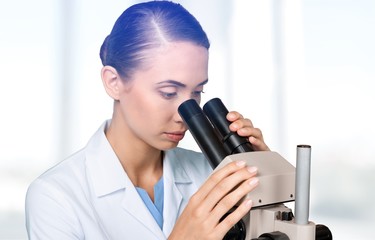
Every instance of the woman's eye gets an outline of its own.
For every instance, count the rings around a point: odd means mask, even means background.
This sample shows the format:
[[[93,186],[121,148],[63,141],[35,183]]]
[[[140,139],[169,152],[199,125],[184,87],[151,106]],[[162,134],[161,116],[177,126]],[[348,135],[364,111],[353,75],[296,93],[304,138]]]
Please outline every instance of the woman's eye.
[[[166,99],[170,99],[176,96],[178,94],[175,92],[164,92],[160,91],[160,93],[162,96],[163,97]]]
[[[193,96],[196,97],[200,97],[203,92],[204,94],[204,91],[202,90],[200,91],[196,91],[192,92]]]

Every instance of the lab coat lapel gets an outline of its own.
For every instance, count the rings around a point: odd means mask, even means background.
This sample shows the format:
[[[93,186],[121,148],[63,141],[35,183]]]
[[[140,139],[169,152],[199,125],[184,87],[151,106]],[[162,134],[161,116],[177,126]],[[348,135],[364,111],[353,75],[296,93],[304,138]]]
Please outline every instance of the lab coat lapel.
[[[157,223],[143,202],[141,198],[135,188],[132,184],[127,184],[124,195],[124,198],[122,202],[122,207],[131,215],[142,225],[150,231],[159,239],[166,239],[162,231]]]
[[[168,236],[172,230],[176,222],[180,212],[181,204],[183,198],[179,190],[174,182],[175,181],[166,181],[166,178],[164,181],[165,185],[163,186],[165,187],[164,192],[165,195],[164,200],[164,208],[163,219],[164,217],[163,230],[167,237]]]
[[[178,162],[180,160],[173,151],[167,151],[163,163],[164,193],[164,208],[163,219],[164,217],[163,231],[166,236],[169,236],[184,206],[183,202],[184,198],[187,198],[189,191],[186,189],[189,189],[192,182],[190,178],[186,173],[184,169]]]

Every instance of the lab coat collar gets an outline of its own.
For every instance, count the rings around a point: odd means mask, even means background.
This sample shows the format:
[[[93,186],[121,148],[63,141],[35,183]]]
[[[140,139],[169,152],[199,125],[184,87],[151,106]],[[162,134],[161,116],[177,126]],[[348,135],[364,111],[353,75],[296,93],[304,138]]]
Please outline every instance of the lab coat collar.
[[[90,140],[86,148],[86,164],[93,186],[94,191],[97,197],[103,197],[119,190],[125,189],[121,205],[123,209],[131,215],[142,225],[156,236],[156,239],[165,239],[166,237],[153,217],[145,205],[144,205],[142,200],[132,183],[123,169],[121,164],[108,141],[105,135],[105,130],[110,121],[106,121],[99,129]]]
[[[88,143],[86,149],[86,163],[91,179],[96,196],[99,197],[109,194],[118,190],[123,189],[130,184],[128,180],[125,175],[124,171],[121,164],[107,139],[105,135],[105,130],[111,121],[109,120],[104,123],[92,137]]]
[[[189,185],[193,182],[181,164],[175,164],[176,162],[181,161],[173,150],[165,151],[165,155],[163,165],[164,191],[164,196],[163,231],[167,237],[171,232],[179,215],[183,198],[187,196],[183,193],[185,187],[189,187]],[[177,187],[179,184],[180,188]]]
[[[123,209],[133,216],[140,224],[144,225],[144,227],[150,231],[159,239],[164,239],[166,238],[164,234],[150,212],[144,204],[142,199],[133,185],[126,188],[124,194],[121,205]]]
[[[169,177],[170,177],[173,182],[177,184],[185,184],[192,183],[192,179],[190,177],[186,172],[182,164],[175,164],[179,161],[184,161],[178,157],[174,149],[166,151],[165,150],[165,154],[163,162],[163,172],[164,178]]]
[[[107,139],[105,135],[105,130],[110,123],[110,120],[106,120],[92,137],[88,143],[86,149],[86,164],[90,172],[95,192],[98,197],[108,194],[127,187],[132,184],[126,175],[120,162]],[[173,164],[178,161],[178,157],[173,149],[165,152],[165,155],[163,161],[163,175],[165,179],[168,179],[175,184],[188,184],[193,182],[181,164]]]
[[[120,162],[107,139],[105,135],[105,131],[111,120],[107,120],[97,131],[90,140],[86,148],[86,162],[96,196],[100,197],[125,188],[125,195],[122,203],[122,207],[153,232],[160,240],[169,235],[179,215],[182,201],[185,195],[182,191],[192,183],[192,180],[185,170],[182,164],[177,164],[178,161],[182,161],[173,149],[166,151],[163,161],[164,195],[164,209],[163,218],[164,216],[163,233],[143,202],[130,180],[123,169]],[[181,186],[178,189],[177,185]]]

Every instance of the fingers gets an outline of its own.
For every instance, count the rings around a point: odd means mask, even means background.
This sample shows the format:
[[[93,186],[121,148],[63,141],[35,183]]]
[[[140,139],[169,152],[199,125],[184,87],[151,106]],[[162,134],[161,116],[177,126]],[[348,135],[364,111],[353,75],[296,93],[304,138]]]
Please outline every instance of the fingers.
[[[228,164],[224,167],[213,173],[206,181],[201,187],[197,193],[193,196],[195,201],[200,202],[206,199],[207,196],[219,183],[221,181],[228,176],[231,175],[237,171],[242,170],[240,169],[245,169],[246,165],[247,164],[243,161],[236,161]]]
[[[242,128],[247,127],[253,128],[253,125],[250,119],[245,118],[240,114],[238,112],[232,111],[233,112],[229,112],[227,116],[227,120],[231,122],[230,126],[229,127],[230,130],[235,132]]]
[[[207,194],[206,198],[202,201],[196,210],[201,214],[206,215],[205,224],[212,226],[219,227],[224,234],[233,226],[232,222],[235,223],[239,221],[248,211],[251,207],[251,203],[248,200],[232,213],[226,216],[222,223],[218,221],[227,213],[243,198],[258,185],[258,179],[255,177],[257,173],[257,168],[252,166],[239,168],[238,164],[242,166],[243,162],[233,162],[228,164],[210,177],[207,181],[208,182],[216,183]],[[232,168],[236,168],[238,170],[233,172]],[[206,211],[206,214],[202,213]]]
[[[258,128],[254,128],[253,124],[250,119],[245,118],[240,114],[237,112],[233,111],[228,113],[227,117],[228,121],[229,121],[233,122],[229,125],[229,129],[234,132],[237,132],[238,135],[244,137],[248,137],[250,142],[253,146],[255,151],[267,151],[271,150],[269,148],[264,141],[263,135],[261,130]]]
[[[235,210],[228,215],[217,225],[214,232],[220,236],[225,236],[229,230],[230,229],[237,223],[249,212],[251,208],[253,203],[251,199],[246,199],[237,207],[233,209]]]
[[[253,167],[246,167],[228,176],[220,181],[210,192],[206,199],[206,203],[210,204],[205,207],[210,210],[218,207],[227,211],[232,207],[243,197],[253,189],[257,185],[254,185],[256,178],[254,178],[257,172],[257,168]],[[249,179],[253,179],[252,184],[242,184],[245,182],[249,183]],[[223,212],[219,211],[219,215],[223,216]]]
[[[270,149],[265,143],[263,139],[263,137],[256,138],[252,136],[250,138],[249,136],[249,141],[252,145],[254,148],[254,150],[259,151],[270,151]]]
[[[251,185],[247,184],[243,185],[244,182],[247,182],[257,174],[257,167],[247,167],[243,161],[238,161],[229,163],[225,166],[212,174],[195,194],[189,199],[189,204],[195,208],[197,213],[208,216],[215,207],[217,207],[219,202],[222,201],[224,202],[218,207],[223,210],[216,212],[218,213],[214,216],[219,219],[223,214],[236,204],[243,197],[252,190]],[[222,213],[222,215],[217,215]]]
[[[243,182],[234,189],[230,193],[226,194],[221,200],[220,199],[212,211],[210,215],[213,219],[217,219],[222,217],[225,214],[239,202],[244,196],[250,192],[258,185],[259,181],[256,177],[251,177],[251,178]],[[241,210],[239,214],[238,212],[234,215],[241,218],[240,213],[242,212]],[[248,202],[247,200],[244,201]],[[249,207],[251,206],[246,205]],[[236,219],[236,217],[233,218]]]
[[[190,199],[188,204],[177,221],[169,239],[203,239],[202,236],[212,239],[222,239],[232,226],[240,220],[248,211],[251,207],[251,201],[247,200],[242,203],[230,214],[226,215],[232,208],[252,190],[257,186],[258,182],[256,177],[257,171],[257,167],[248,167],[244,161],[235,161],[228,164],[214,172],[194,195]]]
[[[249,142],[253,145],[255,151],[268,151],[270,150],[268,146],[266,144],[263,137],[262,131],[258,128],[245,127],[240,129],[237,132],[238,135],[249,138]]]

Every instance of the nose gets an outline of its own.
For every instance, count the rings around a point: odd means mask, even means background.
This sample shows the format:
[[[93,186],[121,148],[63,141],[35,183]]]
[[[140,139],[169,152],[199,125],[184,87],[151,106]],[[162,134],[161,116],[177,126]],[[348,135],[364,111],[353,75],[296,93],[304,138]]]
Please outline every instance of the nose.
[[[180,101],[177,106],[176,109],[174,118],[175,122],[180,122],[186,125],[183,120],[181,116],[178,111],[178,109],[181,105],[182,104],[189,100],[193,99],[198,103],[199,106],[199,101],[200,103],[199,99],[195,99],[196,98],[188,97],[190,98],[185,98]]]
[[[181,101],[177,104],[174,116],[174,121],[178,123],[182,123],[185,124],[181,116],[178,111],[179,108],[181,104],[182,104],[186,101],[190,99],[185,99]]]
[[[178,110],[176,110],[174,116],[174,118],[173,118],[176,123],[184,123],[183,119],[182,118],[178,112]]]

